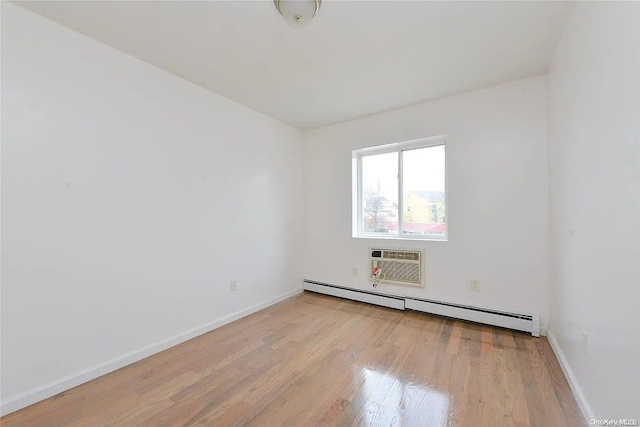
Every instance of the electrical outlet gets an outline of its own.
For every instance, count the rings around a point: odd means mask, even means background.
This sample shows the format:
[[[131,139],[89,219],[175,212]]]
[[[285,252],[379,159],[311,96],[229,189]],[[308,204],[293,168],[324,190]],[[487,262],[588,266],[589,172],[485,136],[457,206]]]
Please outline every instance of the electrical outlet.
[[[352,270],[352,276],[357,276],[358,274],[358,269],[357,267],[353,267]]]
[[[583,330],[581,330],[582,344],[582,348],[585,355],[589,354],[588,353],[588,347],[589,335],[587,331]]]
[[[236,291],[237,289],[237,281],[234,280],[230,282],[230,290],[232,291]]]
[[[480,281],[479,279],[472,279],[471,282],[471,290],[474,291],[478,292],[481,290],[481,286]]]

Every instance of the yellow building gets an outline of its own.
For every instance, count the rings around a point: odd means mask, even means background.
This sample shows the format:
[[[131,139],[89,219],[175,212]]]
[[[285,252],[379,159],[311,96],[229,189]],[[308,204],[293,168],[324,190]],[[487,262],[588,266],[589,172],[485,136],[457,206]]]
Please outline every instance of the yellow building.
[[[404,206],[403,219],[406,226],[412,223],[421,224],[436,224],[445,222],[445,197],[444,192],[434,191],[413,191],[408,193],[404,200]]]

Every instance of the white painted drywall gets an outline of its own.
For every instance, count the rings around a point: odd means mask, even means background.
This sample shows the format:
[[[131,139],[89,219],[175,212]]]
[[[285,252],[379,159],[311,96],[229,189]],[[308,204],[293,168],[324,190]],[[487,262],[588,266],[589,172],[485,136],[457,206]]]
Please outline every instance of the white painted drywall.
[[[548,299],[547,98],[545,77],[541,76],[417,105],[312,131],[307,134],[305,180],[306,196],[304,278],[338,284],[360,289],[373,289],[367,278],[368,246],[423,248],[426,260],[426,285],[423,289],[393,285],[379,285],[378,291],[540,314],[542,327],[547,325]],[[351,237],[351,150],[360,148],[433,136],[447,134],[447,171],[449,240],[445,242],[427,242],[361,239]],[[472,278],[481,279],[482,292],[472,292],[469,285]],[[352,277],[352,267],[357,267],[360,275]]]
[[[293,291],[301,286],[300,252],[302,144],[301,132],[18,7],[2,1],[2,401],[45,384],[217,320]],[[238,280],[238,290],[231,294],[229,280]]]
[[[600,418],[640,418],[640,323],[637,315],[640,294],[640,2],[588,2],[577,4],[557,50],[549,77],[550,244],[551,249],[550,276],[551,317],[549,326],[591,408],[592,414]],[[589,333],[588,355],[582,351],[581,329]]]

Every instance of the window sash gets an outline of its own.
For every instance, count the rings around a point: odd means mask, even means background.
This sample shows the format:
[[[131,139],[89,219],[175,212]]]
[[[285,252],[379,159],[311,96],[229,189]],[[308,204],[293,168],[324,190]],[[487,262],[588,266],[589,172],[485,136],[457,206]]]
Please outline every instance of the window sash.
[[[416,149],[443,146],[445,147],[445,198],[444,202],[446,215],[448,219],[448,208],[447,203],[448,197],[446,176],[448,169],[446,165],[446,136],[434,137],[361,149],[353,151],[353,158],[357,171],[355,192],[357,191],[356,198],[357,222],[357,233],[353,237],[367,237],[387,239],[432,240],[436,240],[443,241],[448,239],[448,220],[444,220],[447,227],[444,234],[410,235],[404,235],[404,204],[403,183],[404,179],[403,174],[403,152]],[[390,153],[393,152],[398,152],[398,228],[397,233],[364,232],[363,224],[363,211],[362,158],[368,156]]]

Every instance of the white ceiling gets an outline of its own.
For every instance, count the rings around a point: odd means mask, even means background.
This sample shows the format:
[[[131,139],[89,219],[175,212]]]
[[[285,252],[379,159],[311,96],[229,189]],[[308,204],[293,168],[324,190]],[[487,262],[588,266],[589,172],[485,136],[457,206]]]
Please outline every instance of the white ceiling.
[[[278,14],[271,1],[213,1],[174,2],[146,1],[71,1],[19,2],[22,6],[215,92],[300,129],[310,129],[445,96],[545,73],[564,27],[570,4],[563,2],[521,2],[324,1],[318,15],[307,28],[291,29]]]

